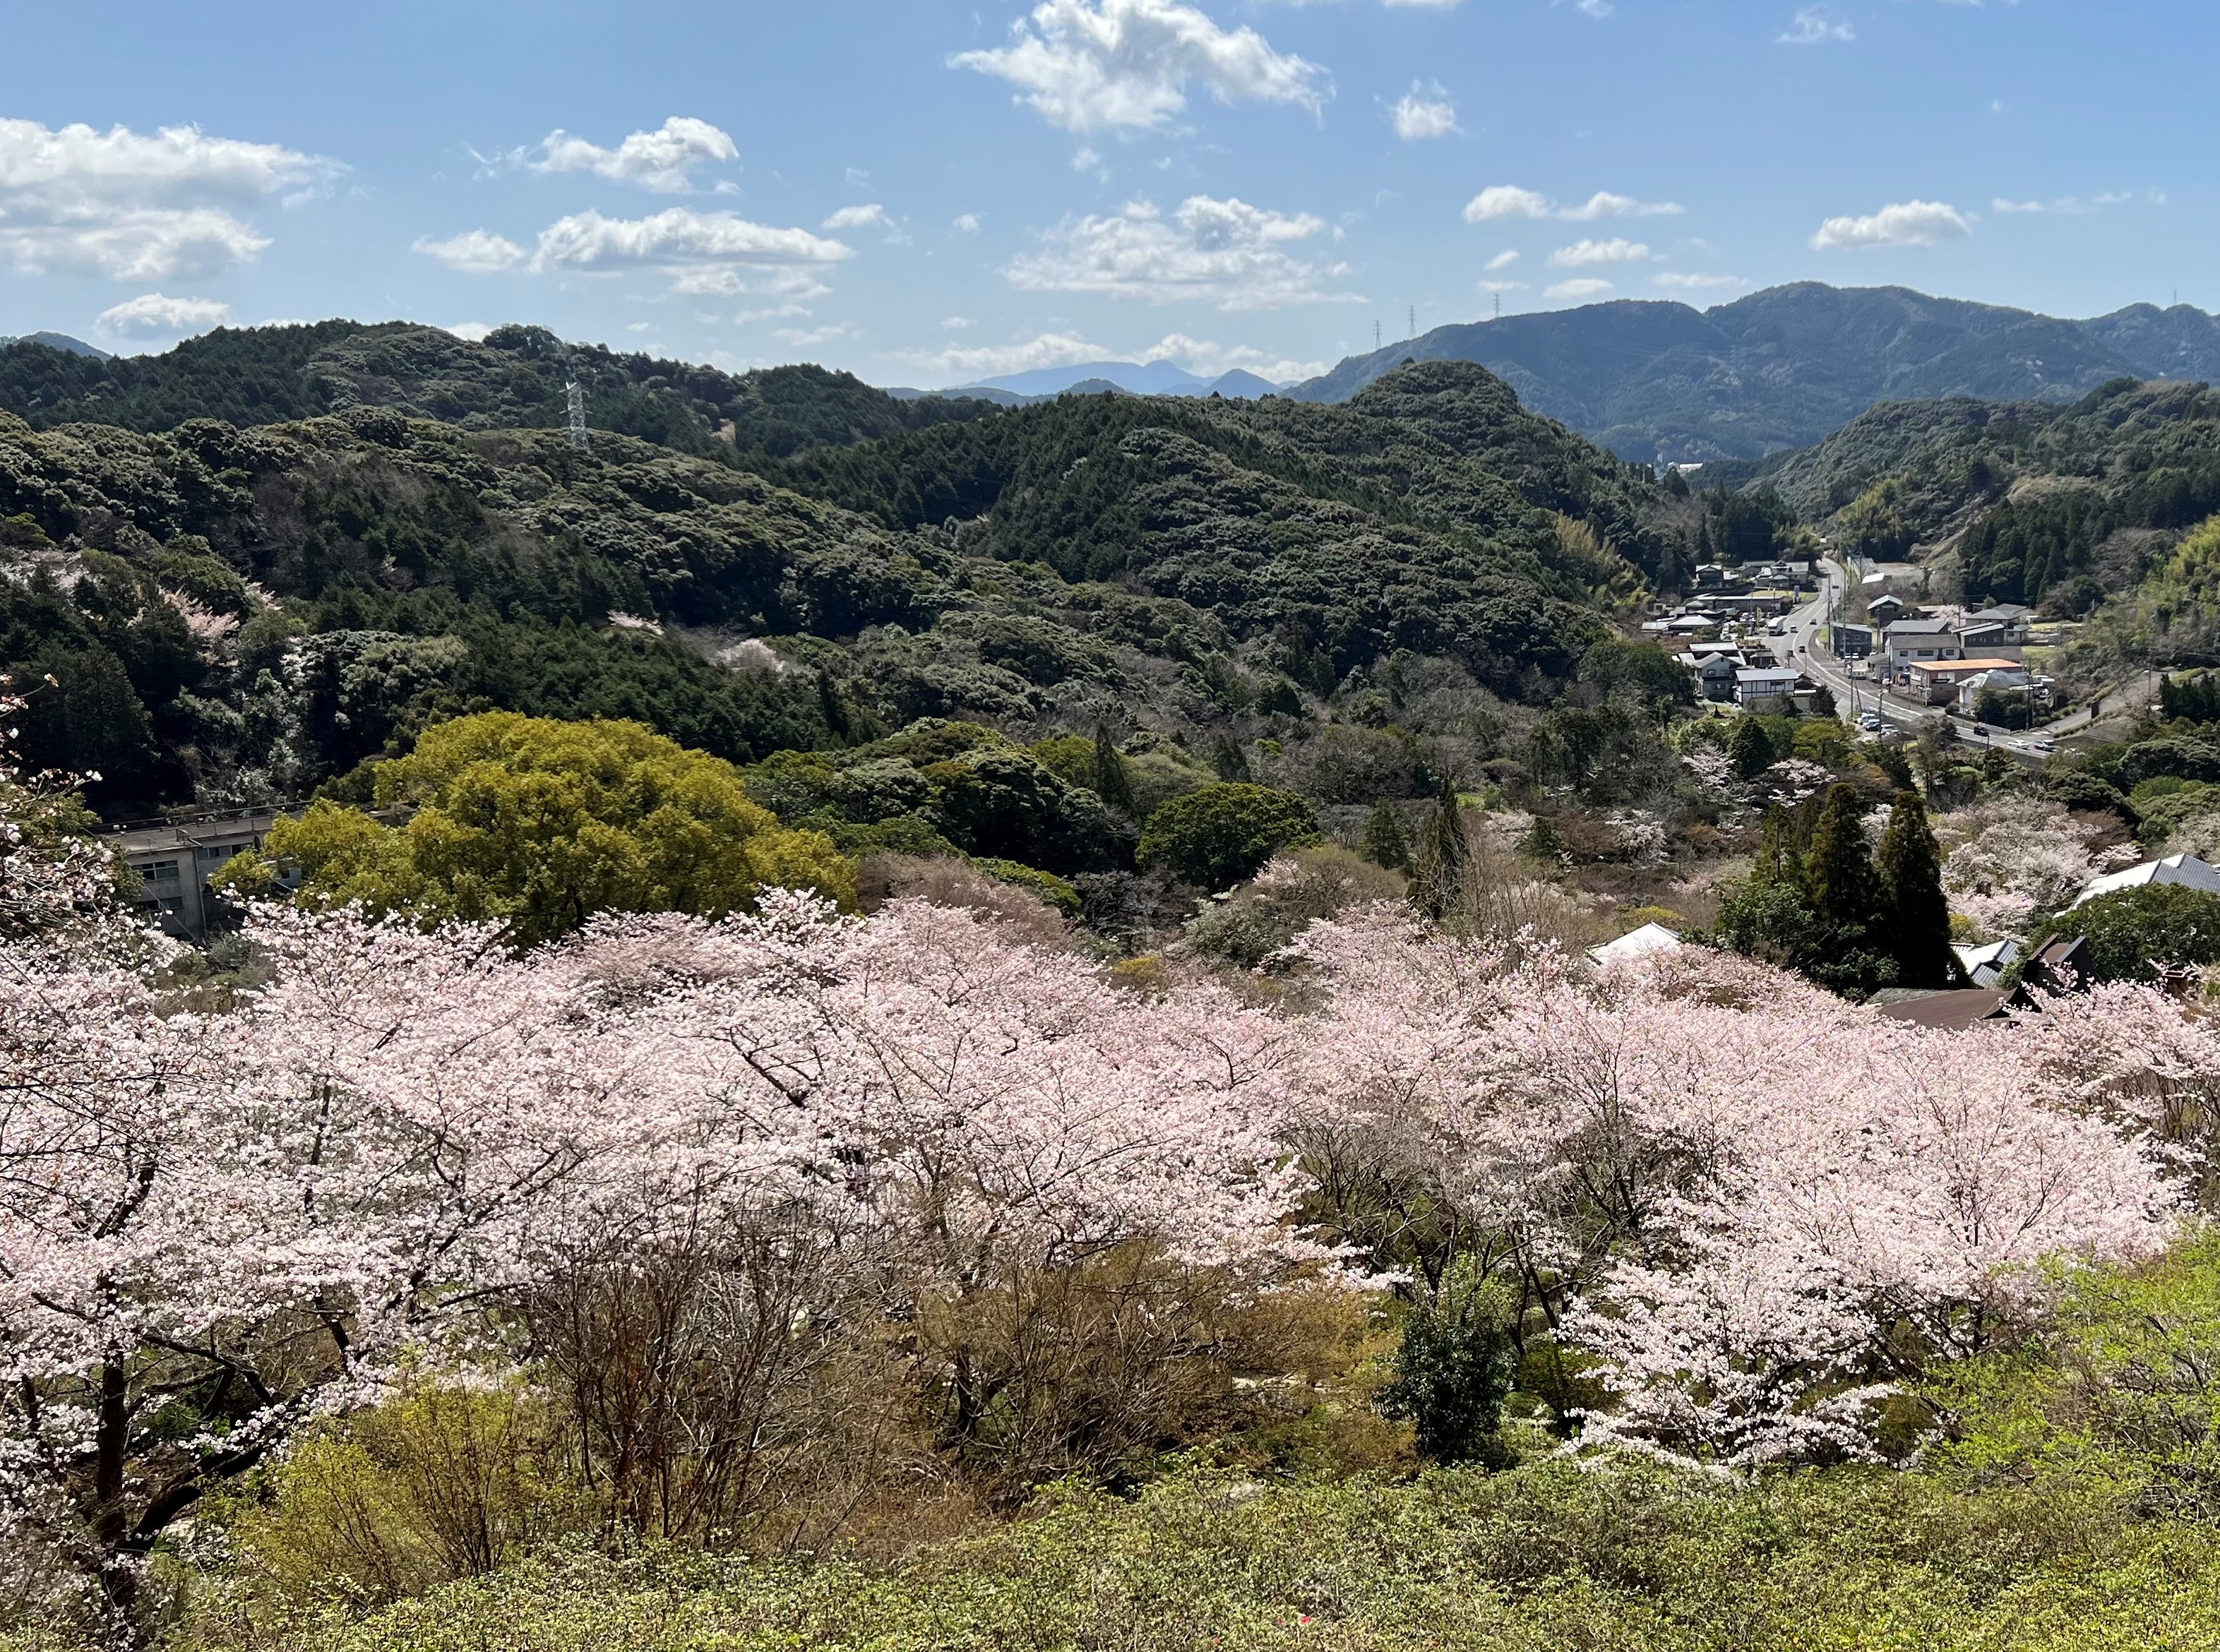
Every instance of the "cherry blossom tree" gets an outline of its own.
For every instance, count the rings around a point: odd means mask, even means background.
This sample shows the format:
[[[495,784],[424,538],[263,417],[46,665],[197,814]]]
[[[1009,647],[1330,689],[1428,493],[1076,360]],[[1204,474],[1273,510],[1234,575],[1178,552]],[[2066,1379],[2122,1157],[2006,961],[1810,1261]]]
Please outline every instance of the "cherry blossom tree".
[[[1378,912],[1313,927],[1300,944],[1332,995],[1301,1078],[1308,1114],[1390,1132],[1433,1166],[1429,1183],[1520,1277],[1531,1312],[1601,1358],[1618,1405],[1587,1419],[1588,1436],[1744,1465],[1812,1456],[1870,1455],[1873,1406],[1928,1361],[1967,1354],[2035,1311],[2032,1264],[2059,1252],[2131,1259],[2165,1244],[2179,1190],[2136,1121],[2101,1118],[2038,1070],[2030,1030],[2012,1023],[1952,1036],[1881,1021],[1776,972],[1697,948],[1589,976],[1550,950],[1481,955]]]
[[[2047,800],[2007,795],[1935,820],[1936,832],[1946,851],[1942,880],[1953,913],[1967,918],[1985,939],[2024,937],[2038,916],[2069,904],[2092,878],[2136,861],[2132,847],[2096,848],[2097,832],[2077,822],[2063,807]]]

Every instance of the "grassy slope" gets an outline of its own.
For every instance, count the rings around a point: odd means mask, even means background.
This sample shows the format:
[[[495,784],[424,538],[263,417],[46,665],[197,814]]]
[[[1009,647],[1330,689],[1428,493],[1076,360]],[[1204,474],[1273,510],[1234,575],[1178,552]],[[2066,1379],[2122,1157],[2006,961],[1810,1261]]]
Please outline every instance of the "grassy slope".
[[[1492,1477],[1475,1471],[1434,1472],[1412,1483],[1263,1487],[1204,1478],[1161,1485],[1134,1503],[1075,1495],[1013,1529],[919,1551],[891,1568],[839,1559],[819,1565],[558,1555],[357,1621],[301,1628],[286,1643],[321,1652],[666,1652],[716,1648],[1221,1649],[1225,1652],[1612,1648],[1655,1652],[1799,1652],[1828,1648],[2117,1652],[2220,1645],[2220,1543],[2210,1530],[2117,1521],[2105,1507],[2028,1493],[1952,1494],[1924,1477],[1849,1470],[1806,1474],[1743,1490],[1633,1467],[1593,1471],[1555,1462]]]

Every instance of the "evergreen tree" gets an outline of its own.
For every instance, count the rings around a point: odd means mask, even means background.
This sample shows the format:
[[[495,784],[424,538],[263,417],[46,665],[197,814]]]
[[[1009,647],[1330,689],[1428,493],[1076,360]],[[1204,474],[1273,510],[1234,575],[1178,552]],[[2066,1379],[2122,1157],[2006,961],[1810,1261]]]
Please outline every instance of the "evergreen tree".
[[[1728,744],[1728,753],[1738,776],[1746,780],[1753,778],[1776,761],[1770,740],[1762,725],[1755,718],[1744,717],[1737,720]]]
[[[1129,774],[1106,725],[1098,721],[1094,732],[1094,752],[1091,777],[1092,788],[1106,804],[1131,818],[1137,818],[1137,807]]]
[[[1363,838],[1363,852],[1367,859],[1388,870],[1407,870],[1411,858],[1410,845],[1399,811],[1392,802],[1385,800],[1377,803],[1368,821]]]
[[[1213,751],[1213,764],[1220,780],[1229,783],[1248,783],[1254,778],[1245,751],[1228,736],[1220,735],[1215,744]]]
[[[1450,908],[1469,856],[1469,845],[1463,826],[1461,807],[1453,784],[1444,783],[1435,809],[1426,822],[1412,870],[1420,902],[1437,919]]]
[[[1753,882],[1760,887],[1781,887],[1800,891],[1804,884],[1803,846],[1795,820],[1785,809],[1776,803],[1769,808],[1765,818],[1753,874]]]
[[[1958,975],[1951,949],[1949,907],[1942,884],[1942,856],[1918,794],[1907,790],[1899,793],[1880,851],[1878,872],[1885,894],[1893,950],[1899,965],[1899,982],[1906,986],[1938,988],[1949,985]]]
[[[1803,862],[1807,897],[1817,916],[1836,933],[1843,947],[1855,947],[1876,933],[1885,914],[1885,896],[1861,822],[1862,804],[1855,789],[1839,782],[1830,788]]]

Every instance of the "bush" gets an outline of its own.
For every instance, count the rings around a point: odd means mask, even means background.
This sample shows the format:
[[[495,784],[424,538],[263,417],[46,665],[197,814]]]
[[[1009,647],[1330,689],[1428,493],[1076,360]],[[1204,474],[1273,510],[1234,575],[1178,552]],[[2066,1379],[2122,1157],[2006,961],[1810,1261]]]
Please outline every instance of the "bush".
[[[2085,770],[2071,769],[2046,775],[2042,783],[2042,793],[2073,811],[2113,813],[2131,827],[2140,824],[2140,812],[2119,789],[2099,776]]]
[[[1277,856],[1252,884],[1210,904],[1186,926],[1187,938],[1198,952],[1248,969],[1257,969],[1292,942],[1312,921],[1336,915],[1357,902],[1397,899],[1405,893],[1404,879],[1338,846],[1323,846]]]
[[[1211,889],[1225,888],[1255,875],[1278,849],[1315,840],[1319,823],[1307,801],[1291,794],[1257,785],[1220,782],[1164,804],[1149,818],[1138,849],[1139,863],[1145,868],[1159,868],[1190,883]]]
[[[2220,895],[2182,886],[2152,884],[2117,891],[2061,913],[2046,922],[2030,940],[2026,955],[2030,957],[2052,938],[2081,936],[2089,942],[2090,969],[2099,982],[2155,982],[2163,967],[2203,966],[2220,962]]]
[[[1513,1295],[1499,1283],[1480,1281],[1466,1257],[1458,1259],[1439,1294],[1409,1308],[1404,1322],[1401,1341],[1393,1362],[1395,1379],[1376,1400],[1383,1414],[1412,1422],[1420,1451],[1436,1462],[1504,1465],[1508,1456],[1497,1435],[1518,1356],[1510,1331],[1516,1312]]]
[[[266,1473],[259,1501],[233,1512],[230,1532],[247,1580],[288,1605],[378,1606],[456,1580],[488,1574],[568,1527],[589,1524],[583,1490],[563,1477],[558,1425],[544,1404],[516,1387],[486,1390],[423,1385],[384,1406],[321,1426]]]
[[[521,948],[572,932],[599,911],[677,911],[712,916],[747,908],[764,887],[811,888],[840,901],[853,898],[853,869],[822,834],[783,829],[771,814],[751,800],[739,772],[723,760],[685,750],[633,722],[567,723],[497,713],[457,720],[427,731],[411,756],[378,764],[372,778],[378,805],[414,810],[405,826],[390,826],[355,809],[323,801],[274,828],[265,846],[228,864],[219,881],[253,894],[273,888],[282,865],[298,869],[302,900],[318,905],[359,901],[371,910],[496,924]]]

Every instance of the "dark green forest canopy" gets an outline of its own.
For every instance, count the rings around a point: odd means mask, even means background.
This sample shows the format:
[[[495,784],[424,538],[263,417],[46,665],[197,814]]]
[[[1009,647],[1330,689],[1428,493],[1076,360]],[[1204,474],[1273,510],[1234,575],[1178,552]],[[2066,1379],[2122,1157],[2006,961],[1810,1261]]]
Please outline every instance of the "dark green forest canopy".
[[[516,328],[479,346],[430,328],[345,330],[300,369],[339,413],[263,425],[192,416],[160,433],[77,421],[42,429],[0,414],[0,664],[58,679],[36,728],[41,759],[109,773],[103,808],[295,796],[441,717],[494,706],[537,715],[631,717],[732,760],[861,743],[920,718],[959,718],[1032,738],[1099,723],[1190,732],[1298,719],[1393,658],[1436,658],[1502,697],[1547,701],[1607,627],[1604,604],[1624,598],[1668,543],[1648,525],[1665,498],[1649,475],[1529,415],[1482,369],[1441,363],[1388,377],[1344,408],[1088,396],[961,418],[970,404],[900,403],[814,368],[751,375],[748,391],[796,438],[789,454],[597,432],[590,453],[571,450],[539,342]],[[202,340],[238,385],[281,381],[286,328]],[[684,409],[686,388],[639,380],[639,394]],[[124,380],[118,394],[178,391],[177,381]],[[266,346],[261,379],[241,365]]]
[[[989,416],[996,408],[979,400],[933,397],[900,402],[846,374],[801,365],[731,375],[709,367],[564,343],[542,327],[505,326],[477,343],[432,326],[332,321],[312,325],[216,329],[159,355],[96,359],[25,341],[0,348],[0,407],[40,428],[93,421],[147,433],[172,430],[191,419],[213,418],[241,427],[302,420],[359,406],[383,407],[473,429],[560,427],[566,420],[565,383],[574,377],[586,392],[591,425],[700,453],[723,447],[785,456],[814,445],[869,440],[944,421]]]
[[[2117,379],[2071,405],[1961,400],[1877,406],[1821,445],[1722,478],[1774,490],[1812,521],[1833,522],[1845,547],[1894,558],[1921,545],[1954,548],[1968,600],[2046,605],[2062,614],[2080,614],[2101,596],[2134,585],[2172,536],[2220,511],[2220,395],[2203,384]]]

